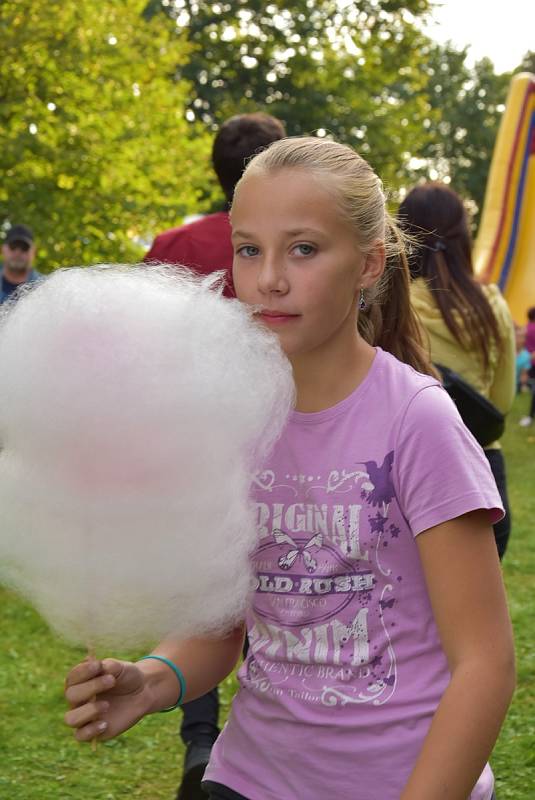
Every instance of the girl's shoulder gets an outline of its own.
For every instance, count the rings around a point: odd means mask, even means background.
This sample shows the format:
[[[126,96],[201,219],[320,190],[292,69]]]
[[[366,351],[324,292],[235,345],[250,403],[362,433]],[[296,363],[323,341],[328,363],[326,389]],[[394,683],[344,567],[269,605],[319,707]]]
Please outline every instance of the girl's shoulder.
[[[420,373],[410,366],[400,361],[390,353],[382,352],[382,391],[392,411],[392,420],[396,420],[398,426],[403,429],[411,422],[417,421],[418,425],[424,424],[432,436],[437,427],[444,425],[448,427],[452,424],[457,425],[460,420],[457,408],[439,380],[432,376]]]
[[[424,414],[432,418],[449,410],[453,407],[454,416],[456,409],[449,396],[438,379],[433,376],[421,373],[388,352],[380,351],[381,360],[377,374],[376,392],[374,392],[374,411],[380,413],[383,419],[388,419],[393,430],[399,432],[404,425],[408,416],[412,415],[412,409],[416,408],[418,415]]]
[[[377,347],[380,360],[379,378],[383,384],[390,384],[396,393],[399,401],[403,399],[408,400],[423,389],[429,386],[441,386],[440,381],[433,376],[419,372],[411,366],[401,361],[392,354]]]

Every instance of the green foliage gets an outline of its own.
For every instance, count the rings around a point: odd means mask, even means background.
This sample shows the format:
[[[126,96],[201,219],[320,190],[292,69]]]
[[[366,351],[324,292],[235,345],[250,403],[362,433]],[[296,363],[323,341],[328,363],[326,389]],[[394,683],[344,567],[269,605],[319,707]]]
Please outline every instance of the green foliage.
[[[514,72],[528,72],[535,76],[535,51],[529,50],[524,56],[519,66]]]
[[[289,135],[307,134],[319,130],[353,146],[367,157],[389,186],[397,188],[407,176],[406,154],[423,147],[428,135],[423,123],[429,112],[421,51],[426,41],[415,21],[430,8],[427,0],[344,3],[334,0],[223,0],[204,3],[193,0],[164,4],[152,1],[146,8],[147,15],[155,15],[159,7],[176,19],[177,30],[184,32],[193,48],[189,59],[178,68],[177,75],[192,81],[196,90],[188,112],[209,126],[215,125],[233,114],[262,109],[282,119],[286,124]]]
[[[187,114],[213,128],[233,114],[262,109],[284,120],[290,135],[324,131],[353,146],[370,161],[394,195],[420,178],[447,178],[478,212],[481,208],[494,144],[511,75],[496,75],[490,61],[484,59],[473,67],[466,66],[466,51],[438,45],[420,31],[433,3],[423,0],[410,2],[315,0],[212,0],[203,4],[197,0],[149,0],[144,13],[150,19],[162,12],[176,21],[177,31],[186,35],[192,47],[190,58],[177,68],[176,76],[189,79],[195,88]],[[523,68],[530,68],[532,61],[527,53]]]
[[[96,754],[86,745],[77,745],[62,721],[65,705],[62,696],[62,683],[68,667],[84,656],[82,652],[65,646],[50,634],[35,612],[11,594],[0,590],[2,613],[2,647],[0,651],[0,797],[12,800],[27,800],[31,797],[41,800],[117,800],[124,798],[141,798],[145,800],[170,800],[175,794],[180,778],[183,750],[178,734],[180,712],[152,715],[119,739],[98,746]],[[518,397],[509,419],[504,441],[508,470],[510,498],[513,511],[513,535],[503,564],[515,634],[517,654],[518,689],[492,758],[499,800],[532,800],[535,781],[535,759],[533,745],[535,734],[535,654],[533,648],[533,631],[535,627],[535,544],[532,533],[535,514],[535,430],[521,428],[516,424],[528,407],[529,395]],[[226,716],[237,683],[231,675],[221,688],[222,718]]]
[[[211,193],[206,185],[211,137],[200,126],[188,124],[183,116],[189,90],[187,82],[170,80],[173,71],[188,58],[188,45],[163,15],[149,23],[141,18],[143,0],[64,2],[60,0],[5,0],[0,5],[0,26],[4,32],[0,68],[0,167],[3,179],[0,188],[0,223],[25,222],[35,228],[39,250],[38,268],[136,259],[142,252],[138,241],[150,238],[156,229],[178,223],[184,214],[198,209],[200,199]]]
[[[422,150],[421,156],[427,160],[426,171],[431,167],[439,178],[449,177],[452,187],[464,197],[473,201],[475,211],[481,211],[490,163],[511,77],[509,73],[495,74],[492,62],[488,59],[482,59],[470,68],[466,64],[466,50],[458,50],[448,43],[444,46],[436,45],[429,49],[427,69],[430,76],[428,91],[432,109],[435,114],[436,123],[427,146]]]
[[[32,224],[38,239],[38,267],[45,271],[58,266],[137,259],[156,231],[180,223],[185,214],[210,210],[222,198],[209,162],[212,133],[224,119],[236,113],[263,109],[283,119],[291,136],[316,131],[352,145],[372,162],[396,201],[398,192],[422,177],[444,177],[477,208],[481,206],[495,139],[510,75],[496,75],[488,59],[468,69],[463,51],[437,45],[421,32],[421,24],[430,12],[431,0],[362,0],[356,3],[337,0],[141,0],[67,0],[4,0],[0,5],[0,25],[4,32],[0,70],[0,229],[11,221]],[[533,53],[527,53],[521,68],[534,70]]]

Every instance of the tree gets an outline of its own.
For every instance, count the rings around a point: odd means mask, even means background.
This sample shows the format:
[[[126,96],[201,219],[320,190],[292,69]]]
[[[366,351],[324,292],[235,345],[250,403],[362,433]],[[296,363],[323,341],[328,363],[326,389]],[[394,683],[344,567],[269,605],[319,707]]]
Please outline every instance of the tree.
[[[177,31],[185,33],[192,48],[190,58],[177,67],[177,78],[191,81],[195,89],[188,111],[188,118],[201,120],[210,128],[232,114],[261,109],[284,119],[290,136],[313,132],[330,133],[341,141],[349,143],[365,155],[390,186],[397,187],[404,179],[408,154],[415,148],[422,148],[429,135],[423,123],[430,111],[425,89],[428,77],[422,67],[422,50],[427,40],[415,23],[429,10],[429,0],[366,0],[358,3],[338,0],[213,0],[201,3],[197,0],[150,0],[145,9],[147,18],[154,18],[162,10],[176,21]]]
[[[520,72],[527,72],[535,75],[535,51],[529,50],[523,57],[519,67],[515,69],[515,73]]]
[[[491,159],[511,76],[508,72],[497,76],[492,62],[485,58],[479,61],[471,68],[466,65],[466,49],[458,50],[450,44],[433,46],[430,50],[427,67],[430,77],[428,88],[434,123],[431,127],[431,138],[417,155],[424,159],[420,170],[423,175],[449,180],[453,188],[472,203],[476,222],[482,206]]]
[[[140,256],[140,243],[163,226],[179,222],[184,214],[209,204],[213,185],[206,182],[211,137],[200,124],[187,124],[184,114],[190,88],[184,80],[170,81],[170,76],[188,57],[188,45],[164,16],[149,22],[142,20],[143,0],[86,0],[82,3],[65,3],[60,0],[5,0],[0,5],[0,25],[4,32],[0,70],[0,161],[3,180],[0,189],[0,224],[24,222],[34,227],[39,244],[39,268],[110,261],[127,261]]]

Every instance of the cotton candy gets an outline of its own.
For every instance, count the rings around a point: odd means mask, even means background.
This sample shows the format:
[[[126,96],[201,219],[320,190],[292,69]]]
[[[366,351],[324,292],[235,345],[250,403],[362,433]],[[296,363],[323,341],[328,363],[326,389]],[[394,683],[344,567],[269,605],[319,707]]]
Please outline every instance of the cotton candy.
[[[257,323],[243,304],[222,297],[217,279],[199,279],[184,269],[101,266],[57,271],[5,309],[0,319],[0,446],[0,580],[28,598],[57,632],[70,642],[99,649],[112,646],[130,649],[150,645],[166,635],[186,636],[225,631],[241,619],[251,583],[249,555],[255,544],[255,522],[249,494],[251,479],[282,431],[294,397],[291,369],[274,336]]]

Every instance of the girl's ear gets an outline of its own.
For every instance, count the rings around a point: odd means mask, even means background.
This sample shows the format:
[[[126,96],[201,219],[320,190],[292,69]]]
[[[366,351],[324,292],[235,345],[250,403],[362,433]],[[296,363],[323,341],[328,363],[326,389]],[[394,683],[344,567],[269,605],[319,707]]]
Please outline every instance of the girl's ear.
[[[364,288],[370,288],[376,284],[384,272],[386,260],[384,240],[376,240],[372,245],[363,263],[361,277],[362,279],[361,283]]]

